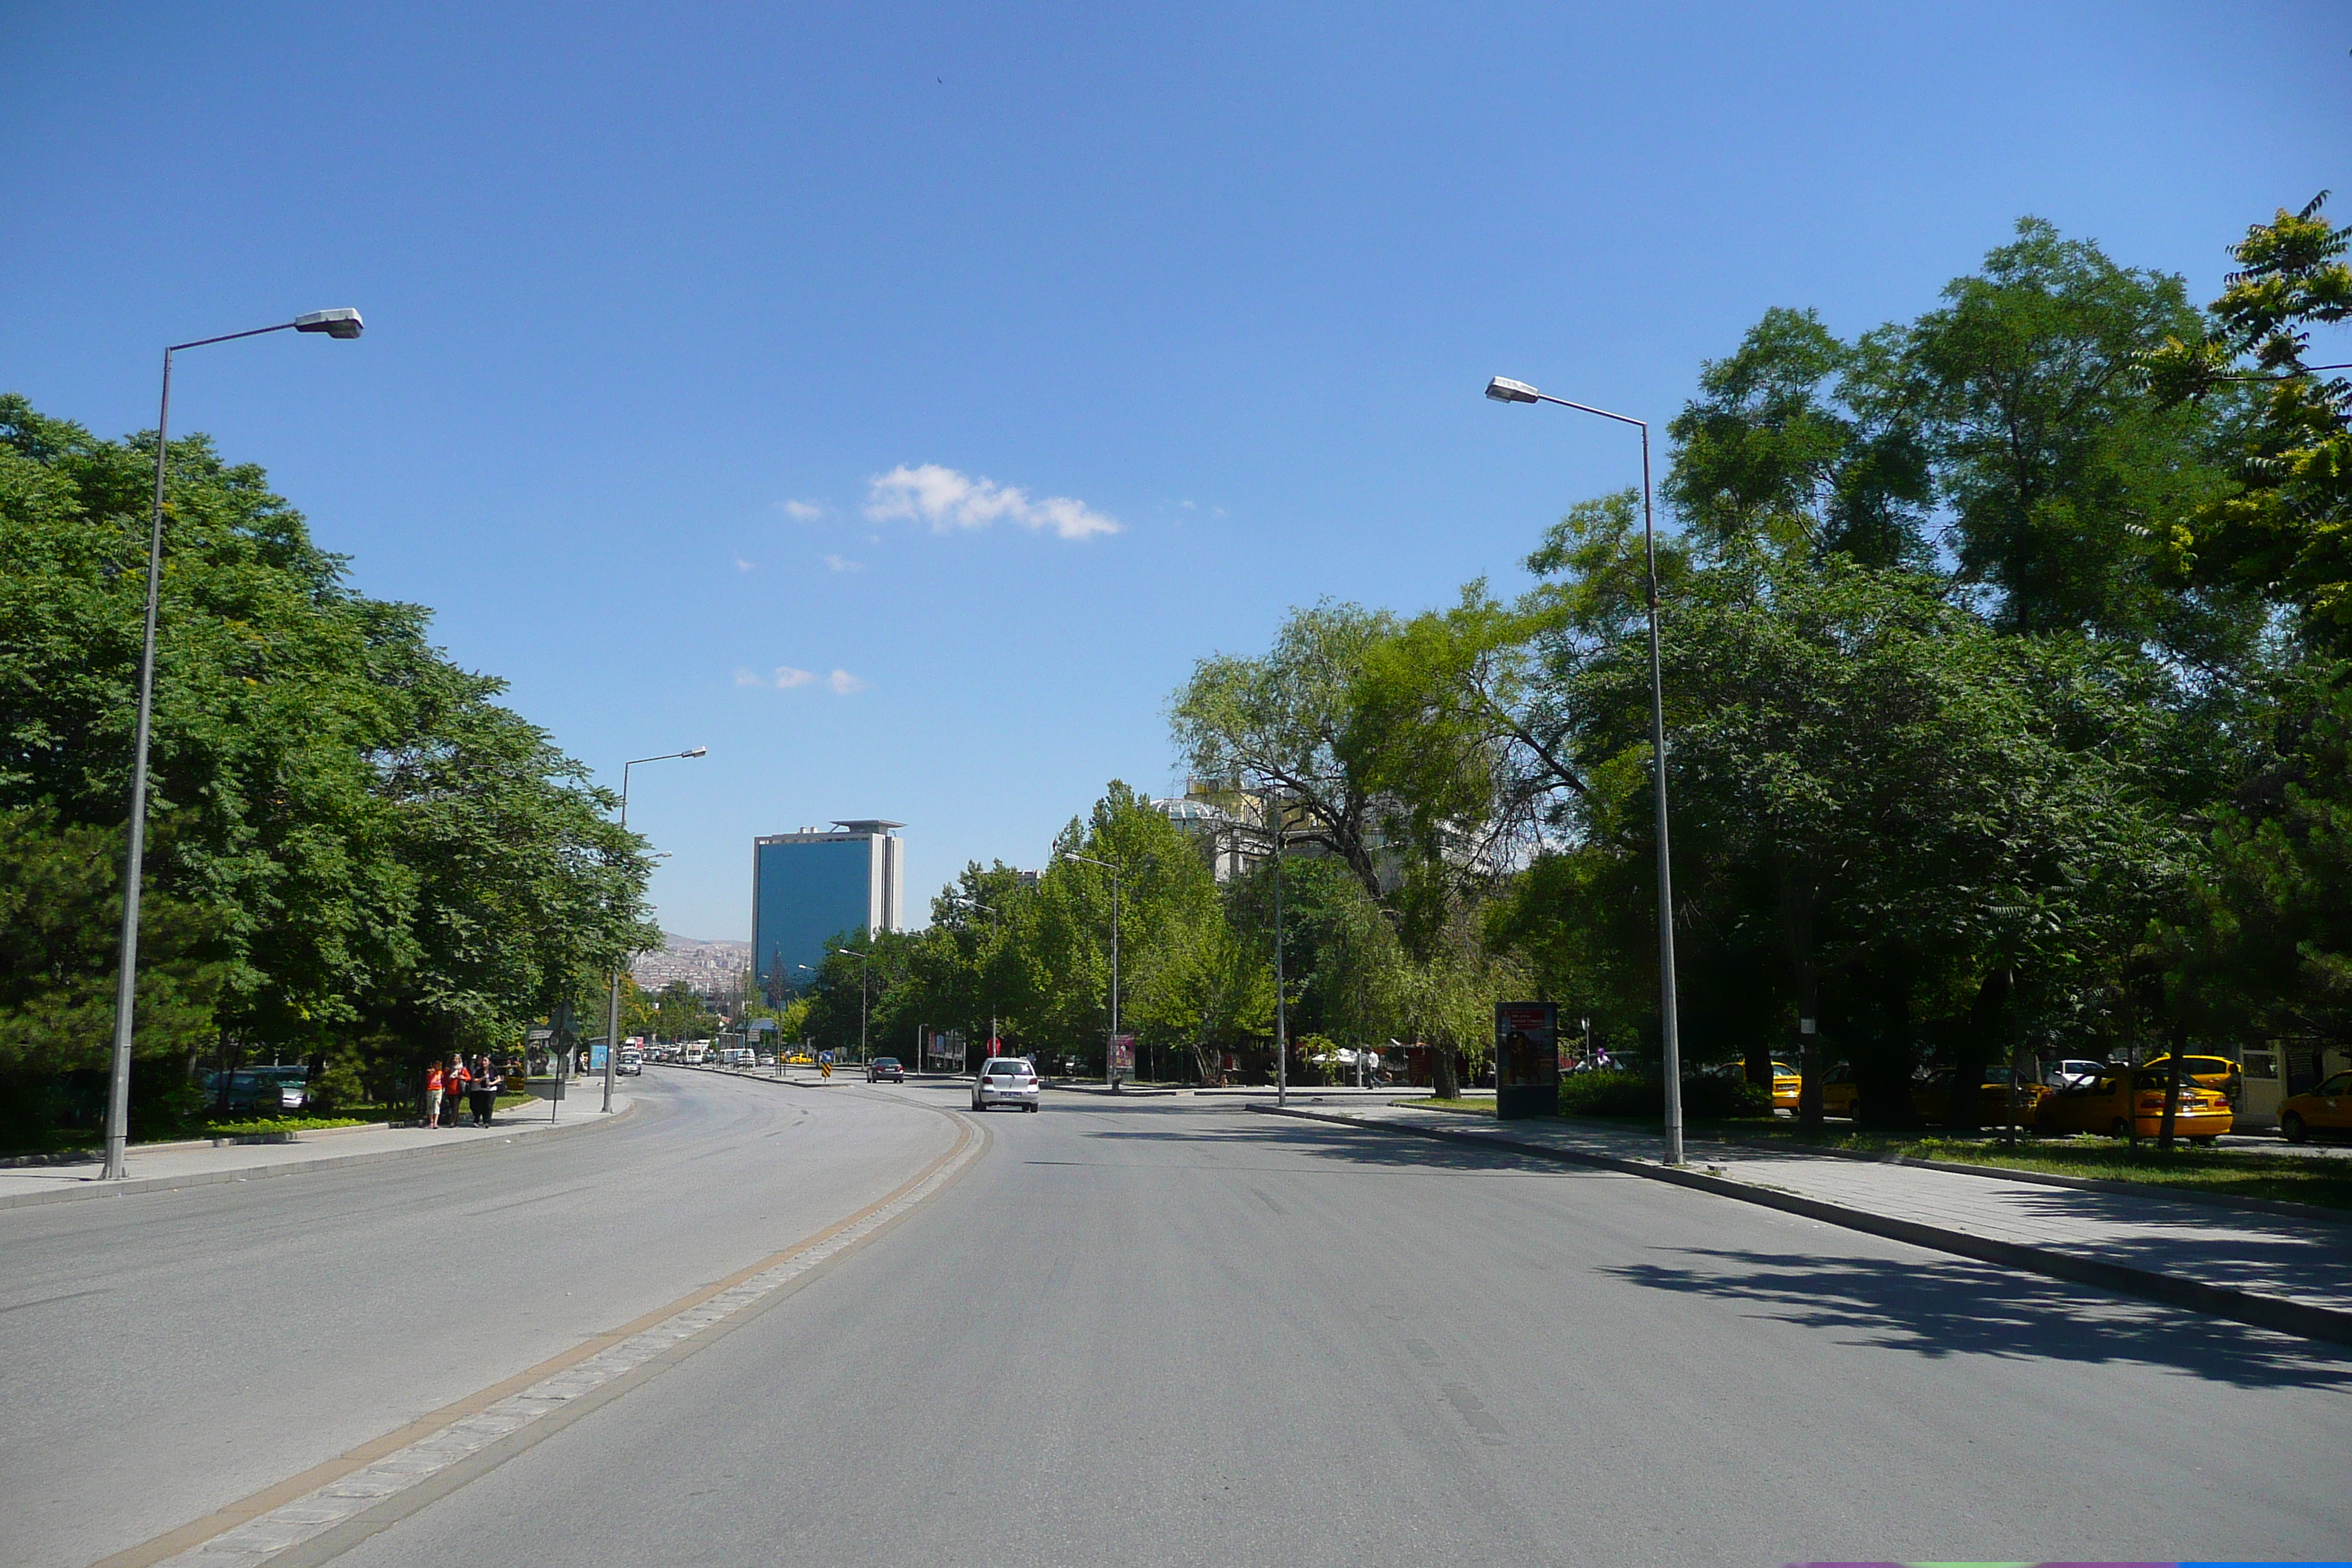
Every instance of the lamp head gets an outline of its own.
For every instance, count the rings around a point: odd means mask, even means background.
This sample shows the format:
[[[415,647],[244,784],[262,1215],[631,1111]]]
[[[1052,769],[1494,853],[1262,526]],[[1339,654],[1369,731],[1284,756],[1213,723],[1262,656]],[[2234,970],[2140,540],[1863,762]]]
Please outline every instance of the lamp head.
[[[335,339],[357,339],[362,334],[363,322],[357,310],[343,308],[310,312],[298,318],[293,324],[297,331],[304,332],[322,332]]]
[[[1486,389],[1486,395],[1489,399],[1508,403],[1536,403],[1539,397],[1538,390],[1528,384],[1497,376],[1491,379]]]
[[[707,755],[707,747],[698,746],[683,751],[679,755],[684,758],[698,758]]]

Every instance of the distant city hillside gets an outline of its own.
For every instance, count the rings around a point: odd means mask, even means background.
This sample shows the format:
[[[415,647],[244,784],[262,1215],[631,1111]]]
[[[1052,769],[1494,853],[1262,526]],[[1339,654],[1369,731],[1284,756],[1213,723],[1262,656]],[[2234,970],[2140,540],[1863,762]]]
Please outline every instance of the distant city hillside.
[[[642,989],[656,992],[675,982],[682,982],[703,994],[732,994],[750,967],[751,947],[750,942],[696,939],[664,931],[664,949],[637,955],[631,963],[632,977]]]

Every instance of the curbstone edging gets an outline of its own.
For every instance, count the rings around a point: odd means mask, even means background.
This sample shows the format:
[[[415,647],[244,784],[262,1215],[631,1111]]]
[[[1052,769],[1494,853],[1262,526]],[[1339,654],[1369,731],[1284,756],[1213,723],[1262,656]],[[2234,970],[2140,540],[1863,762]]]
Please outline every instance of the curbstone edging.
[[[2352,1346],[2352,1311],[2336,1310],[1987,1237],[1920,1222],[1898,1219],[1727,1178],[1639,1161],[1475,1132],[1371,1121],[1341,1114],[1250,1104],[1251,1111],[1512,1152],[1625,1173],[1709,1193],[1914,1245],[2302,1336]]]

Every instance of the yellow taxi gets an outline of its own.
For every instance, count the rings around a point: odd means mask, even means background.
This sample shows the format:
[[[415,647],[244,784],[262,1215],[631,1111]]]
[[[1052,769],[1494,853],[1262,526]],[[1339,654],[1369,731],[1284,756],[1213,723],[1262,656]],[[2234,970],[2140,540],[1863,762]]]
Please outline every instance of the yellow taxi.
[[[2154,1137],[2159,1134],[2168,1085],[2168,1071],[2111,1067],[2080,1087],[2059,1089],[2042,1101],[2037,1126],[2041,1132],[2093,1132],[2122,1137]],[[2219,1093],[2189,1079],[2184,1079],[2175,1123],[2175,1133],[2200,1144],[2209,1144],[2231,1128],[2233,1116],[2227,1100]]]
[[[1858,1113],[1859,1088],[1849,1064],[1841,1062],[1832,1067],[1825,1075],[1822,1088],[1822,1113],[1827,1115],[1853,1118]]]
[[[2185,1075],[2202,1087],[2219,1093],[2234,1107],[2238,1104],[2242,1089],[2242,1079],[2240,1064],[2227,1058],[2192,1053],[2183,1058]],[[2142,1064],[2143,1068],[2168,1072],[2171,1058],[2168,1052]]]
[[[1801,1075],[1786,1064],[1774,1060],[1770,1065],[1771,1076],[1771,1103],[1775,1110],[1796,1110],[1799,1105],[1801,1084]]]
[[[2290,1142],[2304,1143],[2313,1132],[2341,1132],[2352,1131],[2352,1072],[2339,1072],[2323,1081],[2313,1090],[2290,1097],[2282,1102],[2278,1121],[2282,1135]]]
[[[1944,1068],[1912,1085],[1911,1099],[1914,1114],[1923,1124],[1938,1125],[1948,1124],[1952,1116],[1955,1070]],[[2004,1126],[2009,1122],[2010,1104],[2007,1067],[1986,1068],[1978,1093],[1976,1113],[1979,1126]],[[2023,1081],[2019,1085],[2016,1104],[2017,1124],[2022,1127],[2036,1126],[2041,1104],[2052,1092],[2046,1085]]]

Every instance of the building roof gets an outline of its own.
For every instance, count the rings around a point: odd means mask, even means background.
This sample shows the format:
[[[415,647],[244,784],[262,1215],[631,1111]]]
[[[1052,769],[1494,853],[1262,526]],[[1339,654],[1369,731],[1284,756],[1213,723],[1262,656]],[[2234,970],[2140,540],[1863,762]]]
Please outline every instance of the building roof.
[[[835,820],[831,826],[853,832],[882,832],[904,826],[904,823],[876,819],[855,819],[851,820]]]

